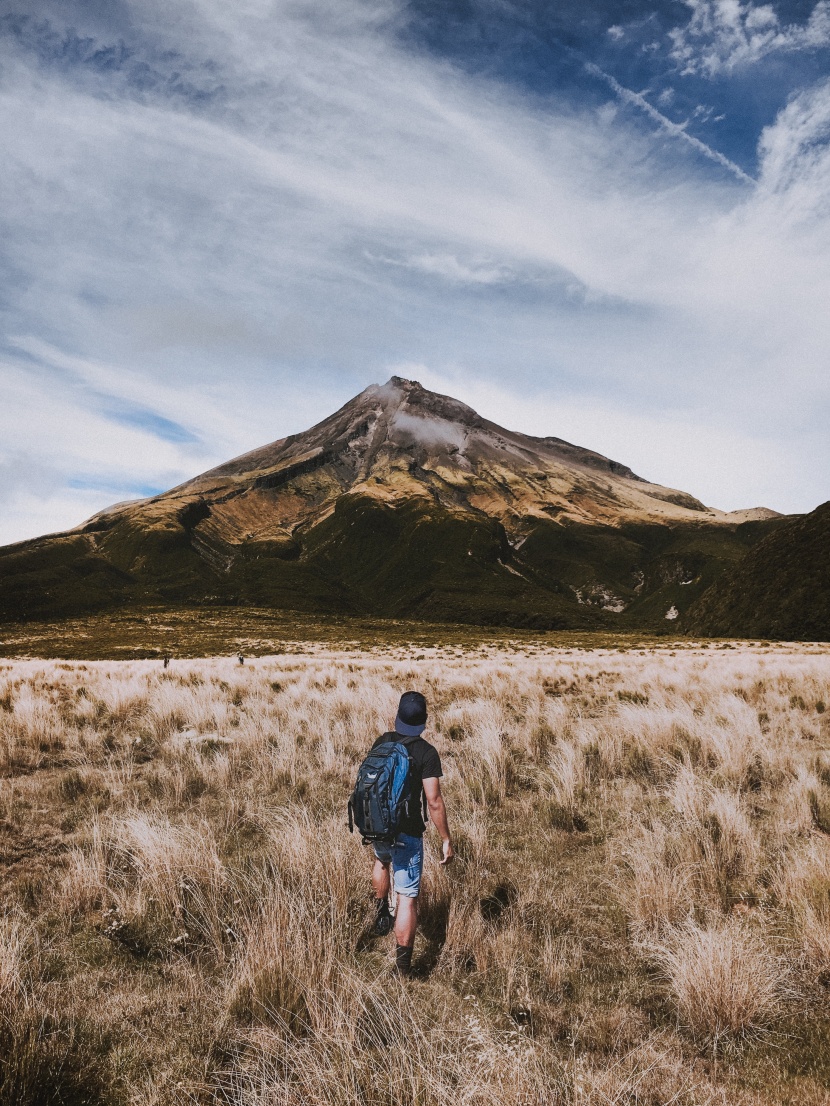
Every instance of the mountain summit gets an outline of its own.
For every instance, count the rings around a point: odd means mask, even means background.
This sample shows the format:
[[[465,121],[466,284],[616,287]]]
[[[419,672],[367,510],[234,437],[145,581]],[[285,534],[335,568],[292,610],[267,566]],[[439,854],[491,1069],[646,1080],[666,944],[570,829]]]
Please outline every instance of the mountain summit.
[[[368,613],[543,626],[588,626],[622,621],[639,625],[676,617],[726,563],[734,562],[776,521],[772,512],[725,513],[707,507],[687,493],[649,483],[618,462],[555,437],[534,437],[501,428],[456,399],[429,391],[416,382],[393,376],[386,384],[370,386],[316,426],[243,455],[161,495],[109,508],[73,531],[0,550],[0,611],[8,617],[71,613],[127,601],[248,603],[292,609]]]
[[[158,519],[189,505],[203,516],[193,528],[206,542],[282,541],[324,518],[342,495],[360,495],[388,504],[417,499],[456,512],[497,518],[519,539],[537,519],[615,524],[623,520],[741,520],[706,507],[690,495],[646,482],[624,465],[554,437],[537,438],[511,431],[485,420],[463,402],[425,389],[417,382],[394,376],[385,385],[372,385],[318,425],[241,456],[161,496],[116,508],[118,514],[139,513]],[[112,522],[112,508],[85,525],[87,531]]]

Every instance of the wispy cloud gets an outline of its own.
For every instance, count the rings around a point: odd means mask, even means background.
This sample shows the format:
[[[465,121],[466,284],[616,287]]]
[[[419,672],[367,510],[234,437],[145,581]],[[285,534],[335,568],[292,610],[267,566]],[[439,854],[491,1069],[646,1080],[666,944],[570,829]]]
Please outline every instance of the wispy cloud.
[[[671,31],[672,55],[684,74],[701,74],[710,77],[752,65],[773,53],[813,50],[830,45],[830,2],[818,0],[805,24],[782,24],[772,4],[757,5],[739,0],[683,0],[692,13],[688,23]]]
[[[13,541],[33,535],[32,517],[47,531],[75,525],[114,496],[118,500],[137,496],[145,486],[164,487],[176,482],[193,461],[180,446],[139,425],[126,425],[87,403],[70,382],[54,374],[44,374],[31,365],[5,358],[0,359],[4,396],[0,417],[0,499],[4,505],[0,522],[0,541]]]
[[[597,111],[595,80],[585,102],[534,96],[411,49],[397,33],[407,14],[394,0],[280,0],[267,8],[208,0],[124,1],[104,6],[41,0],[35,32],[10,29],[0,44],[0,122],[4,136],[0,210],[4,406],[0,416],[0,475],[9,508],[0,541],[80,521],[120,489],[168,486],[242,451],[310,425],[401,362],[424,363],[442,380],[451,378],[548,400],[551,421],[568,409],[606,413],[573,426],[585,445],[600,448],[614,409],[630,413],[631,449],[612,441],[617,458],[728,508],[761,501],[782,509],[813,506],[820,480],[795,476],[804,441],[816,442],[811,473],[830,473],[830,445],[813,436],[826,424],[830,221],[823,86],[795,97],[762,138],[757,186],[738,167],[604,71],[596,73],[610,101]],[[767,442],[781,479],[756,462],[756,446],[730,456],[720,492],[689,446],[671,466],[660,427],[672,411],[682,411],[689,441],[714,423],[738,442]],[[504,421],[527,418],[527,408],[503,403]],[[758,472],[768,473],[768,496],[759,491]]]
[[[794,95],[772,124],[763,131],[759,144],[763,164],[762,184],[769,192],[789,197],[789,205],[799,215],[826,208],[828,190],[827,183],[830,170],[830,78]]]
[[[485,261],[467,261],[449,253],[423,253],[411,256],[397,257],[375,255],[367,251],[366,256],[369,261],[394,266],[437,277],[452,283],[476,285],[491,285],[502,284],[515,279],[515,274],[508,268]]]

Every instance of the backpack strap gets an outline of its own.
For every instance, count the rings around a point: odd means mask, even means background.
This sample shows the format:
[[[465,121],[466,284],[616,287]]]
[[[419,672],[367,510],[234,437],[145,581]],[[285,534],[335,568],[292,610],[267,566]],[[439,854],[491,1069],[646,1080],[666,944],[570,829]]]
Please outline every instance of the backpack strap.
[[[421,781],[420,796],[421,816],[425,827],[429,823],[428,806],[425,792],[423,788],[423,781]],[[410,737],[400,735],[396,735],[398,741],[405,747],[409,744],[419,739],[421,735]],[[407,813],[409,813],[408,806],[407,800]]]

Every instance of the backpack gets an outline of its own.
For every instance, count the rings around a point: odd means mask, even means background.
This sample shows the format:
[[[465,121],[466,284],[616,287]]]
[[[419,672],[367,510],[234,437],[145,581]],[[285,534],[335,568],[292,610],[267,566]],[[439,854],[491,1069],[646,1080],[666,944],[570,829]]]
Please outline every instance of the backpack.
[[[412,798],[411,757],[405,745],[413,739],[394,734],[383,735],[389,738],[371,750],[360,765],[354,790],[348,802],[348,821],[350,833],[357,826],[364,843],[375,841],[393,842],[396,837],[402,817],[410,813],[410,802]]]

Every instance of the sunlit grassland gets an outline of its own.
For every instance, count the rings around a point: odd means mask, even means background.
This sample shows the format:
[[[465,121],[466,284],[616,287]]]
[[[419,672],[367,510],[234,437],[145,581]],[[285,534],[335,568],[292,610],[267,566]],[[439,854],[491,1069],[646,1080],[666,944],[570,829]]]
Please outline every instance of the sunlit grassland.
[[[168,656],[183,659],[242,653],[248,657],[301,652],[324,645],[355,651],[371,651],[379,648],[404,647],[409,656],[422,647],[459,647],[467,651],[482,645],[557,648],[638,647],[664,643],[664,638],[638,633],[571,631],[544,632],[458,624],[315,614],[250,607],[223,606],[139,608],[132,606],[55,622],[34,620],[0,625],[0,656],[21,658],[30,657],[61,659],[153,659]],[[666,635],[672,630],[672,623],[665,623]]]
[[[125,661],[0,661],[0,1106],[58,1103],[413,1106],[446,1104],[825,1103],[830,1089],[830,650],[810,646],[556,647],[543,641],[429,643],[400,641],[333,647],[321,640],[263,657]],[[368,852],[345,828],[345,803],[358,762],[373,738],[390,726],[401,690],[423,689],[431,704],[430,731],[445,764],[445,791],[459,856],[452,868],[438,868],[434,833],[428,834],[426,885],[413,979],[404,985],[389,975],[389,944],[369,937]]]

